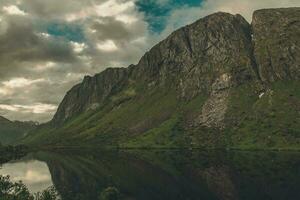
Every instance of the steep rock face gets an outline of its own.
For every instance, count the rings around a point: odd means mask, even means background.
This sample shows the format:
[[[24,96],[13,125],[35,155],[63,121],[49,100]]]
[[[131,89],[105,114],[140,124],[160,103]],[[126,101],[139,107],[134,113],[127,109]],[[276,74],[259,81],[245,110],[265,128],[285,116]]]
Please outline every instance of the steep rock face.
[[[133,74],[137,77],[142,77],[149,82],[153,82],[157,85],[164,85],[169,84],[178,88],[179,96],[185,99],[189,99],[203,92],[209,92],[212,90],[211,86],[222,74],[227,73],[232,76],[231,85],[236,85],[241,83],[250,79],[255,79],[255,65],[253,59],[251,41],[251,27],[242,16],[225,13],[220,12],[206,17],[176,31],[165,40],[154,47],[142,57]]]
[[[266,82],[272,82],[278,80],[299,80],[300,78],[300,8],[285,8],[281,9],[271,9],[259,10],[254,12],[252,25],[253,33],[253,39],[255,46],[255,55],[259,68],[259,73],[262,80]]]
[[[55,125],[60,124],[72,117],[88,110],[93,110],[97,108],[103,104],[107,98],[115,92],[119,91],[122,87],[128,80],[128,73],[126,68],[109,68],[94,77],[86,76],[82,83],[75,86],[67,93],[59,107],[52,121]]]
[[[152,85],[176,87],[179,98],[188,101],[198,95],[205,94],[211,96],[204,105],[200,116],[196,118],[194,124],[220,128],[224,127],[223,121],[227,107],[227,101],[230,88],[237,86],[246,82],[258,80],[257,75],[257,68],[253,53],[253,48],[251,42],[251,28],[247,21],[240,15],[233,15],[221,12],[206,17],[176,31],[163,41],[151,49],[140,61],[133,74],[139,77],[143,77]],[[147,74],[146,78],[143,74]]]
[[[223,74],[227,74],[231,77],[229,85],[232,86],[240,84],[245,81],[256,79],[255,72],[255,66],[253,61],[251,41],[251,33],[250,26],[242,16],[223,13],[217,13],[199,20],[192,24],[176,31],[165,40],[161,42],[144,55],[137,65],[133,65],[128,68],[108,69],[94,77],[86,77],[82,83],[76,86],[69,91],[59,107],[57,112],[54,117],[53,122],[59,124],[74,116],[87,110],[96,108],[103,104],[108,97],[122,89],[122,86],[126,85],[129,79],[135,80],[140,84],[145,84],[151,87],[155,86],[164,88],[175,87],[178,92],[178,98],[189,100],[201,93],[209,93],[213,90],[212,84],[218,80]]]

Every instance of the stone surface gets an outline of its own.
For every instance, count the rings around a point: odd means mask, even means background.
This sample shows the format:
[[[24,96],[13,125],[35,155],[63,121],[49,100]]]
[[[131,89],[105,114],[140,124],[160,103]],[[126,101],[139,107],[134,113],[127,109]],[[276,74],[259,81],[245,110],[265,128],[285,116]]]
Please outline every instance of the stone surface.
[[[94,110],[98,107],[102,105],[107,99],[109,97],[120,90],[124,84],[128,81],[128,73],[126,68],[109,68],[102,72],[103,73],[98,74],[93,77],[87,76],[84,78],[83,82],[75,86],[67,93],[59,107],[52,121],[56,125],[62,124],[66,120],[83,112],[90,110]]]
[[[178,88],[179,92],[179,96],[185,99],[189,99],[203,92],[210,92],[211,86],[220,75],[227,73],[232,76],[232,85],[236,85],[248,80],[256,78],[255,71],[256,71],[253,59],[251,40],[251,27],[243,17],[239,15],[233,15],[221,12],[210,15],[176,31],[145,54],[136,67],[133,73],[136,77],[143,77],[146,81],[150,82],[154,81],[158,85],[164,85],[169,84]]]
[[[282,9],[269,9],[259,10],[254,12],[252,25],[253,33],[253,40],[255,47],[255,55],[259,69],[260,78],[265,82],[272,82],[278,80],[300,80],[300,8],[284,8]]]
[[[196,125],[200,125],[208,127],[213,127],[222,129],[226,126],[225,125],[223,121],[224,120],[227,108],[229,92],[231,79],[231,76],[227,74],[223,74],[213,83],[212,87],[212,91],[209,98],[206,101],[202,108],[202,110],[201,114],[196,122]]]

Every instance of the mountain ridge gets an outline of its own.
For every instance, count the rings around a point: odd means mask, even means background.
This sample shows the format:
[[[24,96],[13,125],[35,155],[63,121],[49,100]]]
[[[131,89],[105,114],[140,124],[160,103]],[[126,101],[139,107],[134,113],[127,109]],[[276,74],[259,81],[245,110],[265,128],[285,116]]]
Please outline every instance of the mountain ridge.
[[[0,116],[0,144],[8,145],[9,144],[13,144],[18,141],[22,139],[23,137],[37,126],[37,123],[33,122],[27,122],[15,121],[11,121],[8,119],[4,117]]]
[[[197,22],[182,28],[176,31],[172,34],[165,40],[154,46],[150,51],[146,52],[137,65],[132,65],[127,68],[109,68],[91,78],[87,76],[80,85],[84,87],[90,84],[87,82],[94,82],[89,85],[98,86],[102,86],[101,83],[103,83],[103,87],[108,87],[106,88],[112,89],[115,85],[119,84],[118,78],[120,77],[127,76],[135,80],[140,78],[144,79],[148,82],[157,81],[156,78],[163,79],[169,75],[165,75],[171,71],[164,72],[165,69],[160,69],[160,67],[165,67],[160,63],[164,59],[174,60],[177,55],[162,55],[160,48],[164,48],[162,46],[172,45],[173,39],[176,42],[182,42],[180,48],[187,53],[192,55],[192,47],[186,32],[190,31],[189,26],[197,26],[198,22]],[[239,27],[244,28],[250,28],[244,19],[240,15],[236,15],[237,20],[235,18],[235,16],[225,13],[220,12],[209,16],[203,19],[209,22],[216,19],[210,19],[215,17],[219,18],[228,17],[232,18],[233,23],[244,23]],[[105,97],[111,91],[106,91],[102,93],[100,88],[99,93]],[[98,96],[97,95],[98,90],[95,91],[92,95]],[[54,121],[58,121],[56,119],[58,115],[54,116]],[[192,98],[186,96],[186,94],[181,95],[187,98]],[[250,30],[248,30],[248,40],[250,36],[249,34]],[[78,85],[72,89],[77,90]],[[177,39],[178,35],[182,38]],[[99,80],[104,82],[97,83]],[[72,93],[70,90],[67,95]],[[166,80],[157,80],[162,82]],[[191,94],[191,96],[195,96],[195,94]],[[64,106],[60,106],[59,110]],[[146,73],[146,76],[141,75]],[[214,45],[213,43],[207,45]],[[101,80],[101,78],[105,79],[107,80]],[[239,19],[243,19],[240,22]],[[85,94],[83,94],[79,97],[81,97]],[[100,101],[97,99],[97,103]],[[119,72],[122,74],[120,76]],[[155,77],[158,75],[160,77]],[[204,49],[205,51],[208,49]],[[164,56],[166,57],[159,57]],[[115,82],[113,81],[118,80]],[[64,98],[67,99],[68,97]],[[88,101],[85,102],[88,103]]]
[[[299,143],[299,90],[298,92],[300,70],[299,63],[299,39],[300,28],[299,24],[300,14],[300,8],[287,8],[283,9],[267,9],[255,11],[253,15],[253,21],[250,25],[242,16],[219,12],[203,18],[176,31],[155,46],[143,56],[137,65],[131,65],[127,68],[109,68],[93,77],[86,76],[82,83],[75,86],[67,93],[52,121],[33,134],[26,138],[25,142],[31,143],[47,141],[54,144],[77,144],[84,143],[111,146],[168,146],[192,146],[199,147],[276,148],[297,147]],[[283,108],[281,104],[289,104]]]

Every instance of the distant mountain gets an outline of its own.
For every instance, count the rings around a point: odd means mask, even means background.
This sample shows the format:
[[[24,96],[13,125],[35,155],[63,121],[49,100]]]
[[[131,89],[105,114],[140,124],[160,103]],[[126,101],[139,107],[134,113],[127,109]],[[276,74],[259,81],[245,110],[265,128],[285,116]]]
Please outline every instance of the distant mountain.
[[[76,145],[92,145],[134,147],[192,147],[215,148],[247,148],[289,149],[300,148],[300,8],[285,8],[283,9],[268,9],[255,11],[251,25],[240,15],[233,15],[221,12],[210,15],[176,31],[167,38],[155,46],[143,56],[137,65],[131,65],[127,68],[110,68],[92,77],[85,77],[83,82],[73,87],[66,95],[59,107],[52,121],[42,126],[36,131],[25,138],[24,142],[31,144]]]
[[[37,123],[33,122],[29,122],[11,121],[1,116],[0,117],[0,144],[2,144],[6,145],[15,143],[28,134],[28,132],[34,129],[37,125]]]

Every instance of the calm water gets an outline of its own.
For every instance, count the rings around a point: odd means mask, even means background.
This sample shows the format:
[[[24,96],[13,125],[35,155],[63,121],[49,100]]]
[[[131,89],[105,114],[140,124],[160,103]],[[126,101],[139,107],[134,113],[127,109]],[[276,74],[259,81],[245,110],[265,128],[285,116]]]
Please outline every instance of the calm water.
[[[0,170],[1,175],[10,175],[13,181],[22,180],[32,192],[40,191],[50,186],[54,185],[64,200],[95,200],[107,187],[116,187],[120,192],[123,199],[139,199],[154,200],[158,199],[169,200],[193,200],[217,199],[224,200],[244,199],[255,200],[300,200],[300,153],[292,152],[277,153],[273,152],[226,152],[180,151],[145,151],[113,152],[77,152],[42,152],[31,154],[20,160],[4,164]]]

